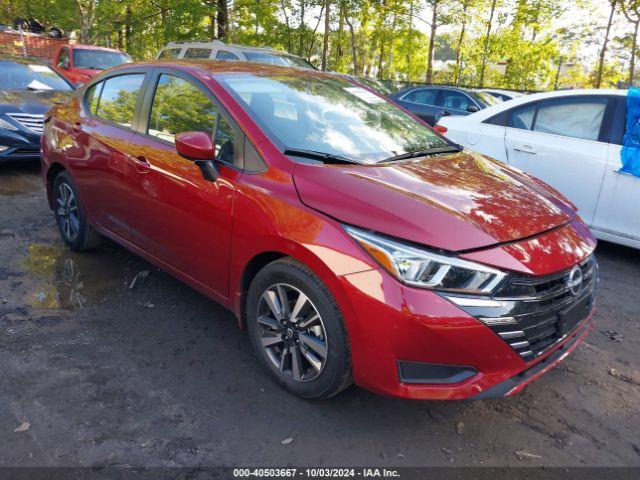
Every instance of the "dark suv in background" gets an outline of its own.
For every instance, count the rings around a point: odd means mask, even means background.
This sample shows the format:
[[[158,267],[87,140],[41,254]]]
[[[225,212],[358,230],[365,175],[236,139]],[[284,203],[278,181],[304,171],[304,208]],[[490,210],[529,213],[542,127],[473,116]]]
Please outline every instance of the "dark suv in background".
[[[391,100],[410,111],[431,125],[435,124],[442,116],[453,115],[468,115],[495,104],[499,103],[497,99],[486,93],[453,87],[435,86],[414,86],[402,90],[390,96]]]

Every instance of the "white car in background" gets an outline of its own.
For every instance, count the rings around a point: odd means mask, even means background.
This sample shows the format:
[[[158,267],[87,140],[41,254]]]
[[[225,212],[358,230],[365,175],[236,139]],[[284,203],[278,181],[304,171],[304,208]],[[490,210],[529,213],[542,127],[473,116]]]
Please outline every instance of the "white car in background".
[[[509,90],[495,89],[478,89],[477,91],[487,94],[491,95],[497,99],[501,101],[505,101],[517,98],[525,94],[524,93]]]
[[[472,150],[482,153],[518,168],[544,181],[557,189],[576,205],[580,215],[598,238],[640,249],[640,178],[621,172],[621,146],[625,128],[626,90],[567,90],[534,94],[520,97],[466,116],[450,116],[439,119],[436,129],[452,140]]]
[[[308,69],[317,70],[311,63],[301,57],[267,47],[255,47],[224,43],[220,39],[209,42],[170,42],[158,52],[155,58],[161,60],[184,59],[210,59],[226,61],[247,61],[275,65]]]

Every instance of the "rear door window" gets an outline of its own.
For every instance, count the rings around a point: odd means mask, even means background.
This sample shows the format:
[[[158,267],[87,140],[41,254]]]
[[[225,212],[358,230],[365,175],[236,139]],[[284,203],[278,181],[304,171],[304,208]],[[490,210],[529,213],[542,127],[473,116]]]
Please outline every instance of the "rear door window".
[[[403,96],[402,100],[415,103],[426,105],[435,105],[438,93],[438,89],[418,89],[410,92]]]
[[[188,48],[185,53],[183,58],[200,59],[206,59],[210,58],[212,50],[208,48]]]
[[[597,141],[601,127],[608,101],[606,97],[595,97],[591,99],[573,99],[566,101],[543,103],[540,106],[534,123],[533,130],[538,132],[547,133],[581,139]]]
[[[104,82],[98,82],[88,88],[85,97],[85,104],[92,114],[96,115],[101,92]]]
[[[158,58],[161,59],[174,59],[178,58],[180,52],[180,48],[173,48],[171,49],[166,49],[162,51]]]
[[[532,129],[534,117],[537,109],[538,102],[530,104],[512,110],[511,118],[510,127],[519,129],[528,130]]]
[[[223,50],[219,50],[216,54],[216,59],[220,60],[231,61],[236,61],[240,59],[234,54],[230,52]]]
[[[95,104],[95,115],[99,117],[126,127],[131,128],[136,108],[136,105],[145,76],[143,73],[125,74],[105,79],[99,99]]]

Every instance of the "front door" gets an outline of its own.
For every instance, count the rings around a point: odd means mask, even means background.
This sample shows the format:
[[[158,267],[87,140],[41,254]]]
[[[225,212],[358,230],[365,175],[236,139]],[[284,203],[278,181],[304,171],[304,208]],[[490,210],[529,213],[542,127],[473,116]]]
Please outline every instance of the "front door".
[[[601,141],[601,129],[610,100],[603,96],[583,96],[534,102],[513,110],[506,130],[505,141],[508,163],[542,180],[555,188],[575,204],[581,217],[587,224],[592,225],[607,163],[608,151],[608,143]]]
[[[128,168],[129,187],[133,195],[129,213],[135,221],[135,243],[148,253],[207,289],[224,297],[228,296],[228,275],[233,206],[237,180],[242,171],[235,167],[234,154],[235,131],[221,114],[220,108],[207,91],[187,77],[164,70],[157,73],[151,83],[144,103],[149,106],[139,126],[140,132],[132,143]],[[205,180],[198,166],[177,154],[174,144],[175,134],[186,131],[218,132],[215,140],[220,177],[214,182]]]

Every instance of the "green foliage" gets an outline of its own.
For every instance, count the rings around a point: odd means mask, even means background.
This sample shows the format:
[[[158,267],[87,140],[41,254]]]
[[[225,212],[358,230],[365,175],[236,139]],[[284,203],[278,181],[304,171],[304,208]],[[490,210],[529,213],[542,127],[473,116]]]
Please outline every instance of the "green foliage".
[[[534,89],[553,88],[557,81],[559,86],[590,86],[596,58],[583,56],[586,47],[596,50],[601,43],[607,19],[594,15],[601,0],[496,0],[488,37],[487,33],[492,0],[438,0],[434,61],[434,82],[478,85],[484,68],[484,84],[503,88]],[[150,59],[169,41],[208,41],[217,38],[220,5],[228,5],[227,41],[250,45],[266,45],[299,55],[320,66],[322,55],[325,0],[0,0],[0,23],[12,24],[15,17],[35,17],[49,26],[56,25],[85,36],[93,43],[127,50],[135,59]],[[425,78],[433,0],[330,0],[330,27],[327,63],[329,70],[395,81],[419,81]],[[624,32],[612,34],[603,74],[603,85],[612,85],[624,77],[632,47],[631,26],[620,13],[621,22],[628,27]],[[570,26],[556,21],[568,7],[580,12]],[[637,0],[622,0],[633,18],[639,8]],[[558,69],[558,65],[569,63],[569,67]]]

